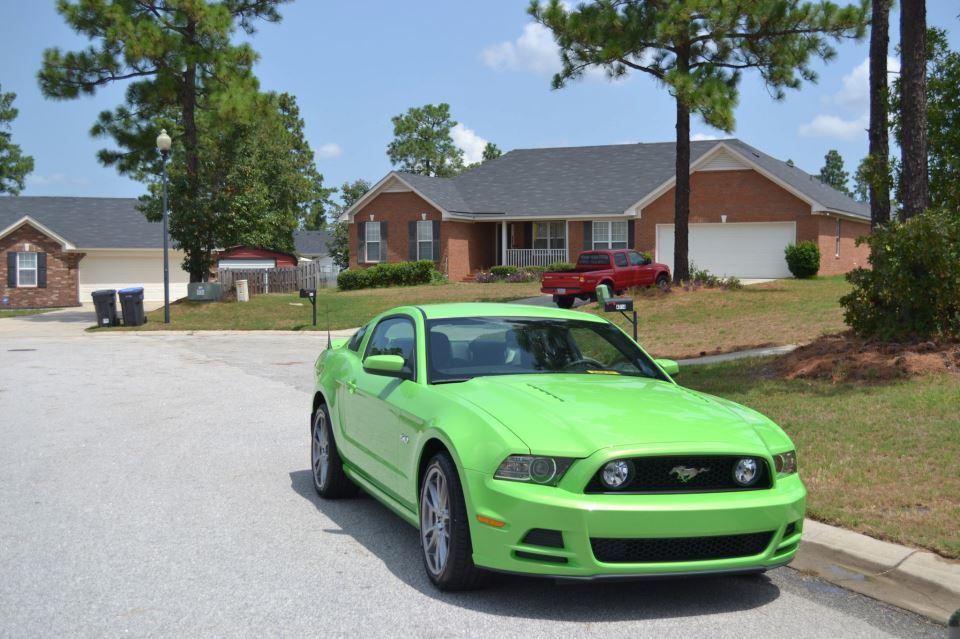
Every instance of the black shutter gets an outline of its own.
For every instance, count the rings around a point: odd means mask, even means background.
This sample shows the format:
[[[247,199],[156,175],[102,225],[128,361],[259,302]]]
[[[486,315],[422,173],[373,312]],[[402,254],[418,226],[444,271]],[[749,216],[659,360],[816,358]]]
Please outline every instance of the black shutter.
[[[363,263],[366,261],[365,248],[365,222],[356,222],[358,243],[357,264]]]
[[[524,248],[529,249],[533,247],[533,222],[524,222]]]
[[[433,257],[433,262],[439,262],[441,258],[440,257],[440,221],[432,221],[432,235]]]
[[[7,253],[7,284],[8,288],[17,288],[17,253],[12,251]]]
[[[380,222],[380,262],[387,262],[389,257],[388,252],[388,226],[387,222]]]
[[[627,220],[628,228],[627,226],[628,234],[628,244],[627,248],[632,249],[636,249],[635,242],[635,220]]]
[[[410,221],[408,224],[408,257],[409,261],[417,261],[417,238],[418,240],[417,231],[417,221]]]
[[[45,252],[37,253],[37,284],[38,288],[47,288],[47,255]]]
[[[592,221],[583,221],[583,250],[590,250],[593,248],[592,231]]]

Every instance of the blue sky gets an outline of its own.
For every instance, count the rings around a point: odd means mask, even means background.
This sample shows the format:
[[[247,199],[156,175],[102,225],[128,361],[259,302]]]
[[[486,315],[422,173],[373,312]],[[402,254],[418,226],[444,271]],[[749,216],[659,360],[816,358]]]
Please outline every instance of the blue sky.
[[[550,76],[559,64],[550,36],[526,16],[527,0],[491,0],[487,2],[373,0],[361,3],[300,0],[281,7],[284,19],[279,25],[263,25],[251,41],[262,57],[255,70],[264,89],[290,92],[297,97],[319,168],[329,186],[360,177],[375,181],[391,169],[384,150],[392,137],[391,117],[417,104],[448,102],[457,122],[456,139],[472,160],[487,139],[504,149],[674,140],[674,106],[667,93],[645,77],[636,76],[612,84],[601,77],[587,78],[559,91],[550,90]],[[87,134],[98,113],[122,102],[123,86],[108,87],[93,96],[59,103],[42,98],[35,78],[44,48],[78,49],[87,43],[66,27],[49,0],[4,0],[0,5],[0,87],[16,93],[20,117],[14,122],[13,138],[37,163],[23,195],[138,196],[143,187],[98,164],[94,153],[108,142]],[[744,78],[734,135],[781,159],[792,158],[800,168],[817,173],[829,148],[839,149],[851,174],[867,149],[866,126],[868,41],[840,43],[837,57],[828,64],[818,64],[819,82],[789,93],[783,102],[773,101],[754,72]],[[952,0],[928,0],[928,24],[948,29],[952,48],[960,48],[960,11]],[[724,136],[693,119],[694,136]],[[891,15],[891,41],[896,44],[898,14]]]

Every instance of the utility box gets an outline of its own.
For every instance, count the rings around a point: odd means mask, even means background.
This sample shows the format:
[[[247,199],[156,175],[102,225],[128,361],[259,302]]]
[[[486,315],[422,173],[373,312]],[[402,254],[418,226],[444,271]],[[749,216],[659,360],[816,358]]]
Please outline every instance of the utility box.
[[[216,282],[193,282],[188,284],[188,299],[191,301],[218,301],[222,299],[223,293],[223,284]]]
[[[238,302],[245,302],[249,301],[249,295],[248,280],[238,280],[235,282],[236,296]]]

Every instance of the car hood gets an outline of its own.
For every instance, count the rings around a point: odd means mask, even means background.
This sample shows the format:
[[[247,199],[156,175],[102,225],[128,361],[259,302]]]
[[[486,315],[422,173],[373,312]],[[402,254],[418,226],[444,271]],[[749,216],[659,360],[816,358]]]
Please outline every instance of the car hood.
[[[583,457],[603,448],[613,447],[686,448],[702,450],[714,444],[721,449],[760,453],[769,450],[770,436],[786,438],[772,422],[748,409],[698,393],[668,382],[644,378],[610,375],[570,374],[538,374],[483,377],[441,387],[498,420],[513,432],[536,454]]]

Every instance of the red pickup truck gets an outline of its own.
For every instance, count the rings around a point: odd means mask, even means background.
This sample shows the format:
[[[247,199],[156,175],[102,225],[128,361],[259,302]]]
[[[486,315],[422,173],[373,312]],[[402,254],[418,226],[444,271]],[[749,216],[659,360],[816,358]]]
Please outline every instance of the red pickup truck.
[[[580,253],[576,263],[575,270],[567,272],[547,272],[543,274],[541,292],[553,295],[554,301],[559,308],[571,308],[576,298],[585,299],[595,299],[597,285],[606,284],[612,293],[619,293],[632,287],[655,285],[661,287],[666,286],[671,279],[668,265],[653,262],[639,251],[628,249],[615,249],[613,250],[593,250]]]

